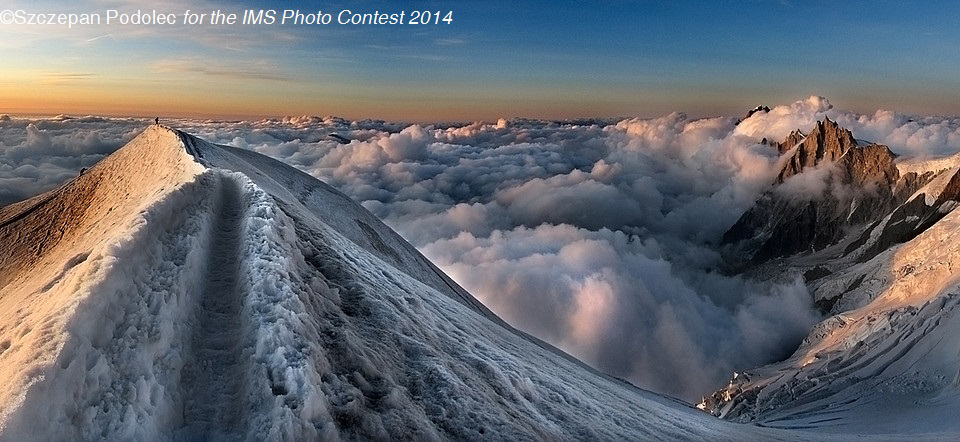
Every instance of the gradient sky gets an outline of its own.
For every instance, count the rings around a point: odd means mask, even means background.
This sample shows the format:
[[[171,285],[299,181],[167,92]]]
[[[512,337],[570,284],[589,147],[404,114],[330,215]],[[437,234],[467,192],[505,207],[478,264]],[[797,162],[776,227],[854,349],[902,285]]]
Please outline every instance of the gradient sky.
[[[697,116],[738,115],[757,104],[781,104],[814,94],[826,96],[839,107],[867,112],[880,108],[925,114],[960,114],[960,4],[950,2],[870,1],[723,1],[713,2],[612,0],[592,2],[550,1],[380,2],[368,1],[298,2],[84,0],[63,6],[54,1],[11,1],[0,8],[30,12],[88,12],[153,10],[181,15],[187,9],[203,12],[215,9],[239,13],[248,8],[341,11],[453,10],[454,24],[437,26],[102,26],[85,27],[0,25],[0,112],[21,113],[243,117],[311,114],[410,121],[490,119],[515,116],[556,118],[660,115],[677,109]]]

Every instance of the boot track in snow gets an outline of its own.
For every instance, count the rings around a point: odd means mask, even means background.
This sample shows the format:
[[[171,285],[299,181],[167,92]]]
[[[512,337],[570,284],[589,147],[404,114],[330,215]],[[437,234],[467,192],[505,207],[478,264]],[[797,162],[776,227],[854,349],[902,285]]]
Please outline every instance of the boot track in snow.
[[[191,351],[185,362],[183,377],[183,426],[186,439],[210,440],[243,434],[246,375],[243,362],[241,303],[238,288],[239,258],[242,236],[243,195],[239,184],[228,176],[220,176],[220,202],[212,226],[211,245],[200,295]]]

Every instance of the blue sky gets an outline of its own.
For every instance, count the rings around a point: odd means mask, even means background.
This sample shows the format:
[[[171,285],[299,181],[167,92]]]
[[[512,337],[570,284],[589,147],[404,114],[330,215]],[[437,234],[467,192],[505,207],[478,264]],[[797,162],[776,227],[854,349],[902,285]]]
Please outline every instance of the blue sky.
[[[0,25],[0,45],[6,60],[0,74],[0,112],[16,112],[246,116],[309,114],[416,121],[485,119],[518,116],[557,118],[600,116],[649,116],[679,110],[695,115],[739,114],[758,103],[777,104],[819,93],[843,108],[865,111],[881,108],[926,114],[960,114],[960,34],[956,31],[960,8],[955,3],[888,1],[729,1],[707,2],[628,1],[568,2],[563,1],[365,2],[271,2],[88,0],[62,7],[51,1],[15,2],[3,7],[31,12],[74,12],[155,10],[181,15],[185,11],[264,9],[338,12],[345,8],[362,12],[428,10],[453,11],[453,24],[434,26],[117,26],[64,27]]]

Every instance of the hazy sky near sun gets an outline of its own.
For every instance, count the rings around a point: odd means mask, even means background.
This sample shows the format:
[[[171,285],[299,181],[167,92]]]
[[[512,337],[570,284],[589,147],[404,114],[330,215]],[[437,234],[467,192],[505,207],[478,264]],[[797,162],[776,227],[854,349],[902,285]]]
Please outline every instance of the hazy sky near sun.
[[[13,0],[0,7],[30,13],[102,13],[108,10],[174,13],[180,23],[187,9],[204,14],[216,9],[240,15],[247,9],[286,9],[337,14],[345,8],[357,12],[452,11],[453,24],[392,26],[290,25],[136,25],[64,26],[0,25],[0,113],[81,113],[119,115],[250,116],[313,114],[412,121],[485,119],[516,116],[558,118],[598,116],[653,116],[680,109],[694,115],[738,115],[755,104],[787,102],[813,94],[824,95],[843,108],[866,111],[882,108],[927,114],[960,114],[960,4],[953,2],[871,1],[729,1],[717,2],[608,0],[593,2],[551,1],[386,2],[368,1],[187,1],[85,0],[70,3]]]

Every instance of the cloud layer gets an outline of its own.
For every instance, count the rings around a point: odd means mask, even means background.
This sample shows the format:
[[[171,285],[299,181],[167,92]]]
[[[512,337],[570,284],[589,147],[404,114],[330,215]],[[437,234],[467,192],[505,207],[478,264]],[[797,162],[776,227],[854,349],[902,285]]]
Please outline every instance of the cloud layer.
[[[73,118],[62,116],[50,119],[32,120],[13,118],[0,114],[0,205],[9,204],[51,189],[77,174],[81,168],[89,167],[137,135],[144,125],[143,120],[123,119],[104,119],[95,117]]]
[[[184,120],[170,123],[209,140],[254,150],[288,162],[341,189],[394,227],[460,283],[509,322],[568,351],[600,369],[646,388],[692,400],[724,384],[732,371],[746,369],[787,355],[819,318],[812,310],[810,296],[799,279],[760,283],[718,273],[723,263],[714,248],[722,235],[772,182],[778,160],[774,149],[757,143],[763,137],[778,141],[795,128],[805,130],[827,115],[861,138],[888,144],[897,153],[921,156],[939,155],[960,150],[960,118],[911,117],[883,110],[867,116],[836,110],[825,98],[813,97],[754,115],[737,126],[735,118],[691,119],[679,112],[653,119],[556,122],[517,120],[461,125],[407,125],[380,121],[306,117],[235,122]],[[145,121],[89,118],[40,120],[0,118],[0,202],[5,203],[45,190],[77,173],[134,136]],[[796,182],[797,191],[816,187],[818,182]],[[345,145],[329,134],[348,138]]]

